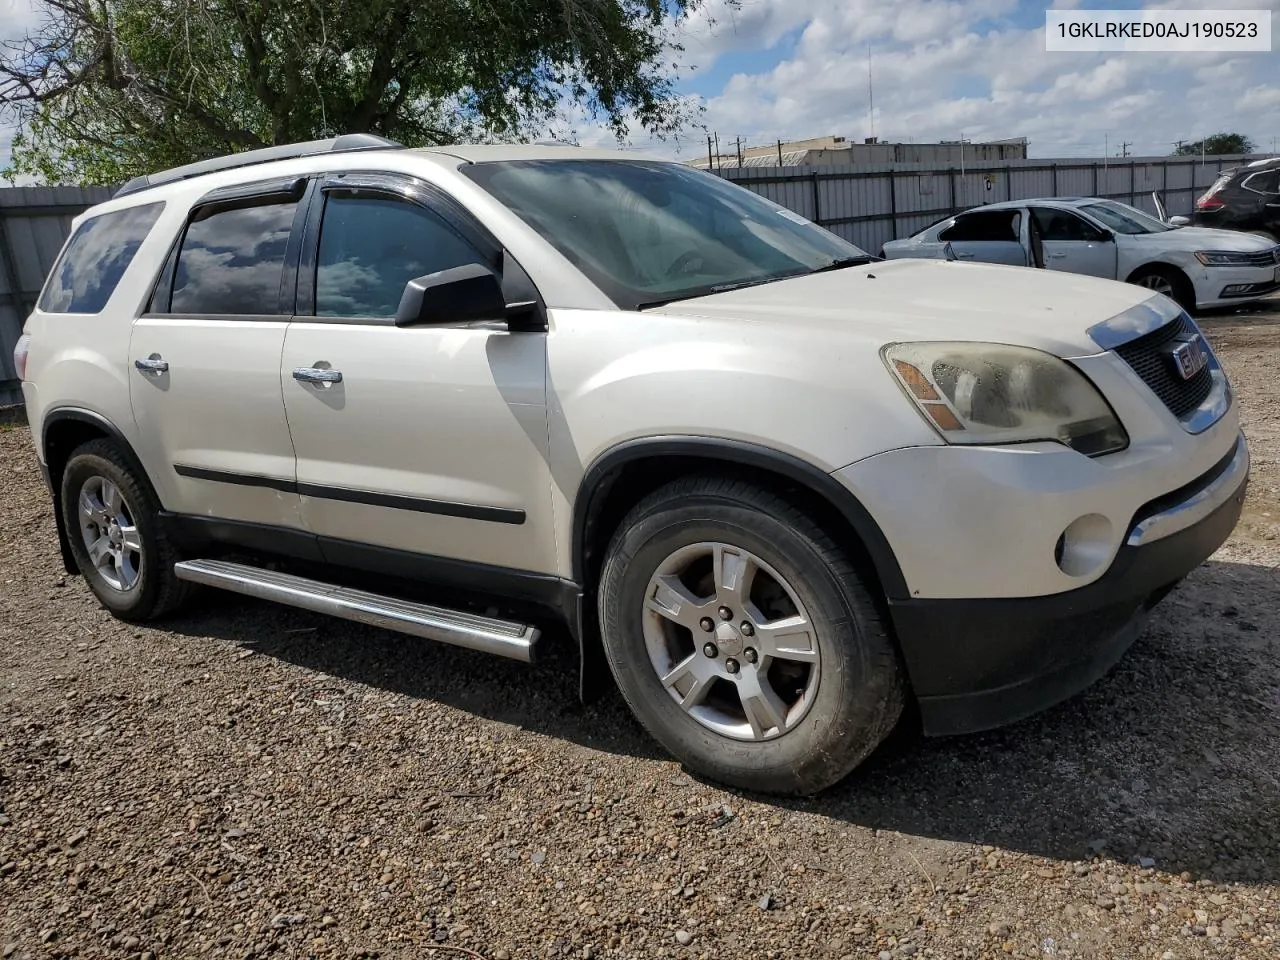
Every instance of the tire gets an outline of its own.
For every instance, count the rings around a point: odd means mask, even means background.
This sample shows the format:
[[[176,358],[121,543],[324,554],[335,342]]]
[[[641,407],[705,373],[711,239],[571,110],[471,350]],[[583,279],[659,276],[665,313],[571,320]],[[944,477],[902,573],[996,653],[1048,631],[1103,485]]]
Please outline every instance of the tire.
[[[868,590],[849,558],[808,515],[774,494],[746,483],[713,477],[693,477],[670,483],[639,503],[622,522],[609,547],[602,570],[598,601],[604,653],[623,697],[646,730],[689,769],[712,780],[761,793],[808,796],[844,778],[888,736],[902,712],[904,697],[895,645]],[[710,579],[716,553],[718,543],[726,570],[748,556],[759,563],[741,612],[731,609],[732,620],[722,620],[720,604],[736,603],[731,590],[716,591]],[[660,576],[674,576],[684,585],[688,599],[714,597],[709,606],[680,608],[679,616],[690,628],[671,620],[671,593],[658,594],[668,601],[668,616],[648,601]],[[806,637],[788,636],[779,656],[767,656],[768,636],[794,611],[812,626]],[[690,713],[676,698],[689,696],[700,704]],[[761,625],[749,633],[736,627],[748,620]],[[768,685],[774,696],[749,696]],[[712,618],[713,633],[705,631],[704,616]],[[664,684],[660,670],[667,670],[672,688]],[[715,657],[706,649],[708,641],[717,645]]]
[[[73,451],[63,471],[60,492],[71,550],[82,576],[103,606],[119,619],[136,622],[156,619],[177,609],[193,591],[190,584],[176,578],[172,569],[179,556],[165,536],[158,519],[160,506],[149,485],[113,442],[99,439],[85,443]],[[107,549],[91,552],[90,541],[104,543]]]
[[[1194,288],[1188,277],[1176,268],[1158,265],[1142,268],[1130,277],[1129,282],[1163,293],[1169,296],[1189,313],[1196,309],[1196,297]]]

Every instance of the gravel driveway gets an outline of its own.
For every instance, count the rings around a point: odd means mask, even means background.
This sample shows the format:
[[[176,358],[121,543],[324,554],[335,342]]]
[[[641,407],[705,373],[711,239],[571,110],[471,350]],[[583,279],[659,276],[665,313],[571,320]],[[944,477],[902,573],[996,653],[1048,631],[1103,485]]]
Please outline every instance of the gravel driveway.
[[[62,575],[47,501],[25,428],[0,428],[0,942],[4,957],[183,957],[316,956],[541,958],[1226,957],[1280,958],[1280,385],[1280,310],[1204,320],[1241,394],[1255,465],[1247,511],[1233,539],[1162,604],[1144,635],[1115,671],[1075,700],[996,734],[923,742],[903,734],[835,790],[808,802],[768,802],[694,781],[654,748],[615,697],[587,708],[577,705],[573,658],[556,652],[534,668],[218,593],[164,629],[134,629],[101,612],[80,580]]]

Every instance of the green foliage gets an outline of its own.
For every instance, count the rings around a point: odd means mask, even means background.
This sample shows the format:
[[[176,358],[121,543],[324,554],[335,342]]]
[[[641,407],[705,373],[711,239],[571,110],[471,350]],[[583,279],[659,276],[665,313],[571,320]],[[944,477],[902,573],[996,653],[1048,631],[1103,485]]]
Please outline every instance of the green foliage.
[[[1176,150],[1174,155],[1230,155],[1243,155],[1252,153],[1256,148],[1256,144],[1244,135],[1236,133],[1218,133],[1202,140],[1180,145]]]
[[[488,139],[527,139],[547,129],[566,104],[604,122],[620,137],[633,126],[663,137],[679,130],[691,114],[673,88],[674,29],[702,0],[47,0],[46,21],[24,41],[0,53],[0,109],[16,115],[21,125],[9,175],[28,174],[43,182],[116,183],[141,173],[245,149],[354,132],[373,132],[413,146]]]

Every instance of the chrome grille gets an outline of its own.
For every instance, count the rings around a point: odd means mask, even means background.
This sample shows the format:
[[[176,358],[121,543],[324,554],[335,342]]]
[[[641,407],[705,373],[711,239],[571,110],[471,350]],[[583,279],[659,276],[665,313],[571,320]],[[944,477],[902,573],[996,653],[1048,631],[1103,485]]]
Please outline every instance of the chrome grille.
[[[1213,387],[1212,362],[1189,379],[1181,379],[1171,353],[1177,342],[1189,340],[1200,332],[1185,313],[1165,326],[1115,348],[1117,352],[1177,418],[1182,419],[1198,408],[1209,395]]]
[[[1241,264],[1253,266],[1269,266],[1275,264],[1280,264],[1280,244],[1268,250],[1247,254],[1241,254]]]

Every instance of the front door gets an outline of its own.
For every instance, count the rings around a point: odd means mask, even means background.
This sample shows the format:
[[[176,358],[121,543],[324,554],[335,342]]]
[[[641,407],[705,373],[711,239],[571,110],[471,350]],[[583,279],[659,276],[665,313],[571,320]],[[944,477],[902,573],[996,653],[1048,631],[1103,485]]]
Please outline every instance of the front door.
[[[157,466],[169,510],[211,518],[300,528],[300,502],[294,487],[294,455],[281,392],[279,362],[293,300],[281,294],[295,221],[302,221],[299,192],[295,186],[248,185],[194,209],[170,257],[147,311],[133,323],[129,359],[130,395],[144,462]]]
[[[546,339],[541,332],[511,332],[499,323],[396,327],[392,321],[407,281],[439,270],[488,260],[424,198],[410,199],[393,189],[351,188],[332,182],[325,186],[321,216],[300,273],[298,315],[286,334],[281,369],[286,408],[297,458],[297,477],[305,522],[320,538],[325,556],[336,563],[410,573],[404,553],[543,572],[555,570],[546,404]]]
[[[1117,263],[1116,241],[1068,209],[1032,206],[1031,213],[1041,233],[1045,269],[1116,279]]]

